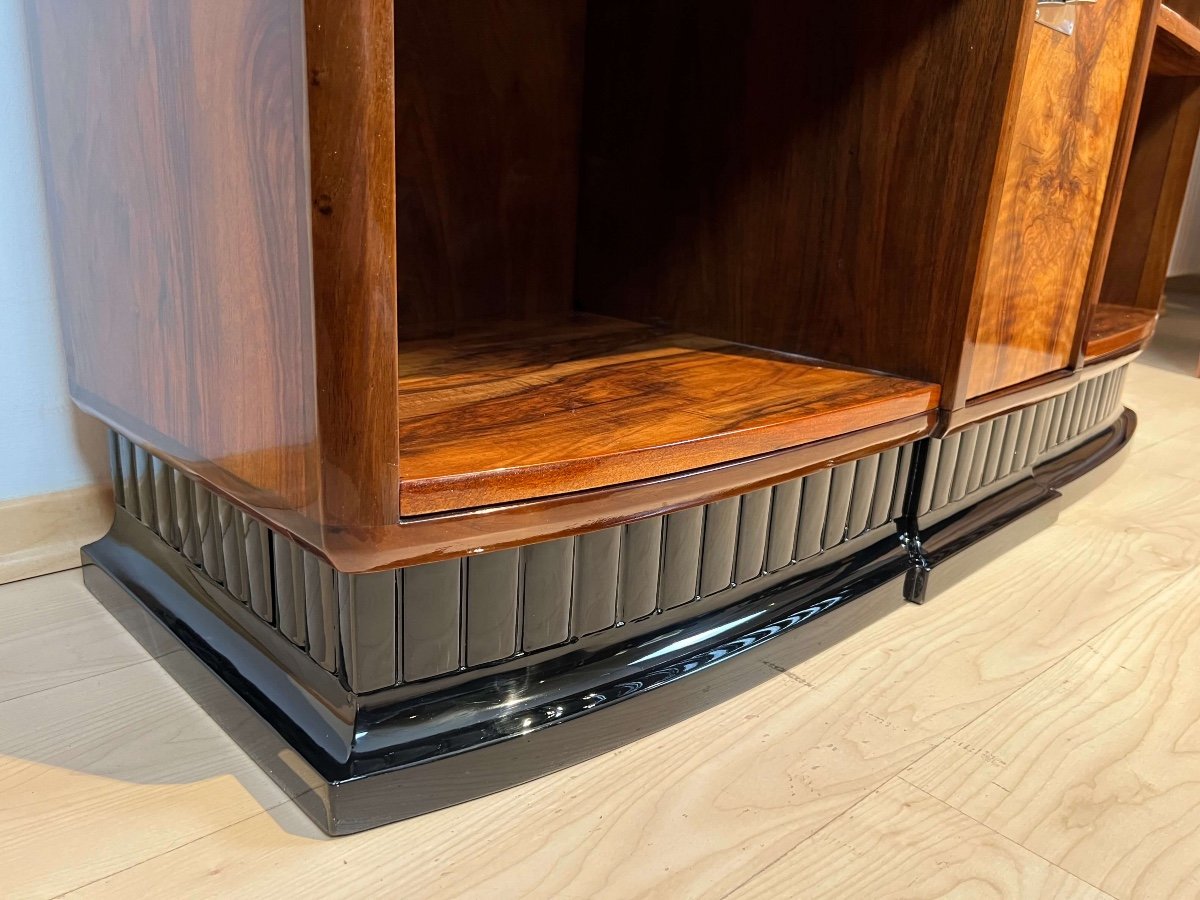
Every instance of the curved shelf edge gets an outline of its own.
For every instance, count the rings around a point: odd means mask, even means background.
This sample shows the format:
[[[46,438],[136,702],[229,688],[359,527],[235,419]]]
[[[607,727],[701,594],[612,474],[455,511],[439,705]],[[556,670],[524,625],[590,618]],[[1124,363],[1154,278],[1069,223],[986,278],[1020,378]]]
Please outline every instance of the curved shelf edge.
[[[1157,319],[1157,311],[1114,304],[1102,303],[1096,306],[1091,316],[1084,351],[1085,361],[1089,363],[1139,347],[1147,341],[1153,334]]]

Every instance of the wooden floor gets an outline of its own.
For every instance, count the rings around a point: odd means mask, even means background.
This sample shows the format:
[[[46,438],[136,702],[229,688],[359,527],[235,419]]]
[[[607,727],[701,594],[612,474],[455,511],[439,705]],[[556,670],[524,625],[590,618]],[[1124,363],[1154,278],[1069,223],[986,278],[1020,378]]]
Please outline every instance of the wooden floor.
[[[1130,378],[1129,402],[1142,416],[1133,451],[1119,471],[1049,528],[924,607],[851,605],[731,666],[768,666],[779,673],[756,688],[686,722],[584,764],[498,795],[353,837],[325,839],[84,590],[75,571],[0,587],[0,896],[193,897],[197,896],[522,897],[934,897],[1200,897],[1200,476],[1200,382],[1140,363]]]

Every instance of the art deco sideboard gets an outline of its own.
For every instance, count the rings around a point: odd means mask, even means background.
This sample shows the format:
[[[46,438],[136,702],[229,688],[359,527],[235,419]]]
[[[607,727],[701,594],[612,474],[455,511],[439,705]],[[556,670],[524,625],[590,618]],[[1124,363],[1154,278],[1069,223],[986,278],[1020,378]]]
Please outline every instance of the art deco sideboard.
[[[1061,501],[1080,476],[1117,459],[1136,423],[1121,401],[1126,368],[1151,333],[1199,118],[1200,9],[1165,10],[1154,0],[1059,3],[929,0],[821,4],[756,0],[27,0],[27,18],[61,315],[74,400],[109,425],[117,518],[109,535],[84,550],[88,586],[139,637],[189,648],[161,659],[331,834],[359,830],[512,785],[658,729],[728,694],[725,661],[775,640],[804,640],[803,624],[843,604],[902,595],[918,603]]]

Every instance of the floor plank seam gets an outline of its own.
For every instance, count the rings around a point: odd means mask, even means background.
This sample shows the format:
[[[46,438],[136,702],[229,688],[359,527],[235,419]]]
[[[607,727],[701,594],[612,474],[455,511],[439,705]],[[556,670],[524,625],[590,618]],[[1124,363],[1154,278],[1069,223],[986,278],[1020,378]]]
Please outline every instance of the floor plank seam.
[[[104,874],[90,881],[74,886],[59,894],[53,896],[53,900],[62,900],[90,887],[182,850],[196,843],[248,822],[263,815],[268,815],[294,802],[290,797],[281,802],[272,806],[263,808],[258,811],[208,832],[194,837],[178,845],[142,858],[128,865]]]
[[[1174,587],[1179,581],[1198,570],[1194,564],[1162,588],[1149,595],[1141,602],[1086,639],[1031,678],[1025,681],[1013,691],[946,737],[941,743],[951,739],[965,728],[994,711],[999,705],[1037,681],[1049,676],[1082,649],[1088,648],[1105,634],[1116,628],[1129,617],[1140,612],[1143,607]],[[1114,900],[1123,900],[1106,892],[1079,874],[1064,866],[1047,859],[1036,851],[992,828],[958,807],[938,798],[905,777],[904,773],[909,771],[927,755],[927,752],[900,771],[896,776],[915,789],[952,808],[989,831],[1015,843],[1042,859],[1048,864],[1064,871]]]
[[[777,865],[781,864],[786,857],[806,843],[810,841],[849,814],[865,802],[879,793],[896,775],[889,775],[859,798],[855,802],[787,849],[777,857],[752,874],[747,877],[721,896],[718,900],[726,900],[730,897]]]
[[[96,678],[102,677],[137,666],[155,662],[164,658],[169,654],[165,653],[160,656],[139,660],[82,676],[78,678],[34,690],[0,700],[0,706],[12,702],[74,685],[82,684]]]
[[[1148,595],[1140,602],[1118,617],[1048,663],[1044,668],[1022,681],[986,708],[939,739],[934,739],[930,746],[898,772],[882,781],[844,810],[789,848],[780,855],[722,895],[721,900],[729,897],[779,863],[790,853],[836,823],[881,790],[893,778],[898,778],[928,796],[933,796],[903,777],[903,773],[916,765],[929,754],[983,717],[988,715],[1014,695],[1056,668],[1076,652],[1093,642],[1110,629],[1174,586],[1197,567],[1193,565],[1158,590]],[[762,660],[763,664],[812,691],[821,693],[820,686],[786,670],[769,660]],[[1107,897],[1113,897],[1082,877],[1048,860],[1018,842],[1012,841],[1042,859],[1049,865],[1067,873],[1085,883]],[[1011,840],[988,826],[977,823],[1006,840]],[[940,804],[945,802],[934,797]]]
[[[998,831],[956,806],[931,794],[923,788],[907,779],[902,772],[895,777],[925,796],[969,819],[990,833],[1021,848],[1040,859],[1052,868],[1065,873],[1085,884],[1097,891],[1103,896],[1118,900],[1122,899],[1105,891],[1084,877],[1060,864],[1049,859],[1023,843],[1012,838]]]
[[[82,569],[82,562],[76,564],[37,573],[7,580],[0,578],[0,587],[4,587],[10,585],[15,585],[41,578],[64,574],[64,573]]]

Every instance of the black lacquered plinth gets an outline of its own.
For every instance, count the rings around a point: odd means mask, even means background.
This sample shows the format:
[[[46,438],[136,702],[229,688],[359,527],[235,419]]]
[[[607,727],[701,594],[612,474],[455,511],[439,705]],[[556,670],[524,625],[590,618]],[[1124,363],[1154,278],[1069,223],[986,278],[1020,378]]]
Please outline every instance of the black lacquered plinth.
[[[404,571],[357,577],[329,571],[230,514],[151,465],[135,465],[146,476],[117,486],[126,495],[109,535],[84,550],[85,582],[113,614],[146,645],[161,649],[165,637],[191,651],[162,655],[161,662],[321,827],[332,834],[349,833],[422,813],[521,783],[647,735],[734,695],[748,685],[722,664],[774,641],[805,642],[804,625],[848,602],[892,604],[902,596],[919,602],[1051,520],[1060,504],[1113,464],[1137,425],[1133,413],[1105,406],[1098,390],[1095,406],[1083,395],[1010,417],[1004,429],[992,422],[977,426],[974,453],[958,452],[944,503],[938,500],[948,448],[929,441],[700,509],[699,518],[660,522],[655,530],[614,535],[613,586],[601,589],[594,578],[566,577],[560,594],[569,611],[577,597],[612,596],[618,619],[550,646],[510,653],[487,663],[472,662],[467,639],[455,644],[457,667],[413,679],[404,651],[414,640],[403,632],[408,602],[449,603],[438,578],[414,597]],[[648,615],[628,621],[618,618],[629,582],[620,563],[634,552],[654,553],[657,576],[648,583],[657,593]],[[606,557],[589,537],[574,545],[571,571],[603,572]],[[1001,435],[1013,423],[1015,438],[1001,438],[995,477],[978,434]],[[471,570],[464,560],[452,599],[470,614]],[[693,585],[678,605],[664,603],[681,580]],[[515,588],[525,598],[530,585],[518,577]],[[1082,402],[1080,417],[1067,415],[1072,402]],[[568,613],[567,629],[581,620]]]
[[[219,589],[122,509],[110,534],[84,550],[86,584],[111,612],[144,643],[162,648],[163,630],[193,654],[167,654],[161,662],[329,834],[345,834],[429,811],[517,784],[629,742],[730,697],[723,680],[721,663],[786,636],[842,604],[881,593],[895,597],[910,561],[896,534],[877,540],[819,572],[775,586],[735,604],[627,642],[568,653],[519,669],[499,672],[401,698],[363,696],[303,681],[306,673],[282,666],[271,645],[277,636],[219,595]],[[228,690],[212,690],[214,680]],[[258,715],[244,715],[246,704]]]

